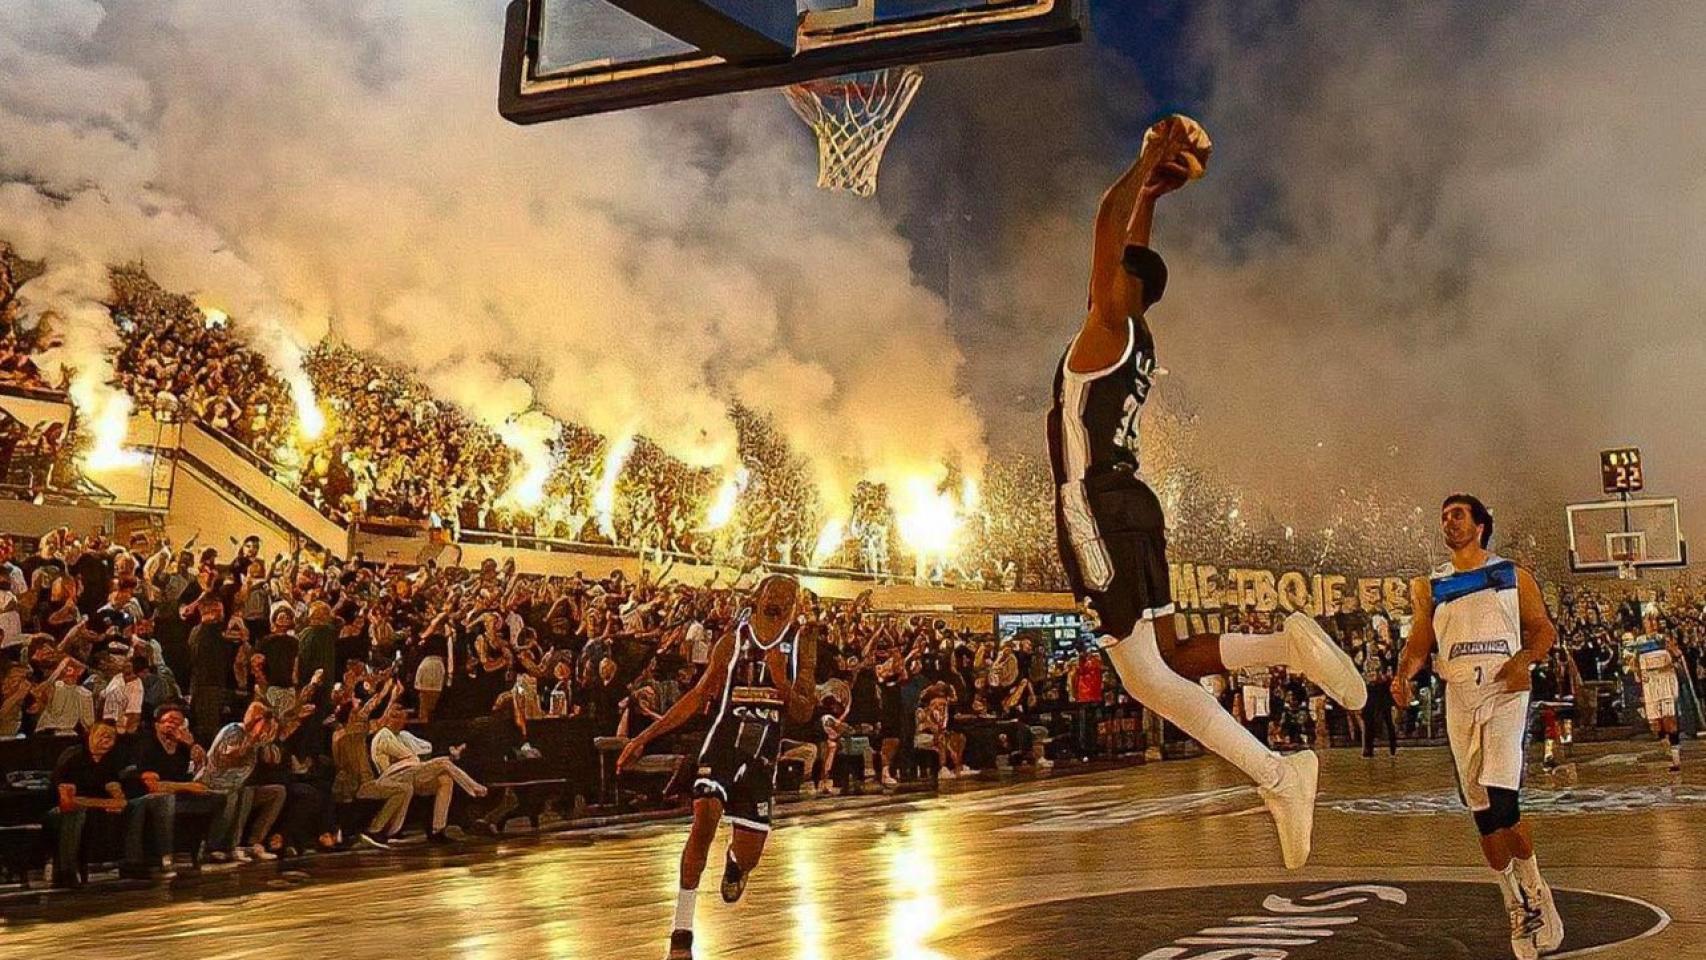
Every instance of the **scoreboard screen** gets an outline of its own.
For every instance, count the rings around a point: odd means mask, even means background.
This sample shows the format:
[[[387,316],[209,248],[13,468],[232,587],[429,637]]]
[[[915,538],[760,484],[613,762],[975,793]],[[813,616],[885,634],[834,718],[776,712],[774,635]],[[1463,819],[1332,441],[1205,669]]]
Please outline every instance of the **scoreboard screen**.
[[[1039,641],[1053,659],[1075,656],[1081,649],[1093,642],[1093,634],[1086,628],[1083,617],[1077,613],[1059,612],[996,613],[996,634],[999,642],[1006,644],[1022,632],[1029,634]]]
[[[1640,449],[1631,447],[1601,451],[1602,481],[1603,491],[1607,494],[1637,493],[1644,488]]]

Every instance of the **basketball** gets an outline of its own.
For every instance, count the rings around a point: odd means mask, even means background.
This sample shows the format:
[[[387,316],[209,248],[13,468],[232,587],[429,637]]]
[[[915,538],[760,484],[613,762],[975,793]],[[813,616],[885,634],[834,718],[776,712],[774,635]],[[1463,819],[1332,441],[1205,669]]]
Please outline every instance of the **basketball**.
[[[1204,128],[1197,120],[1181,115],[1171,115],[1152,125],[1145,134],[1143,152],[1153,165],[1174,161],[1180,162],[1187,169],[1189,181],[1199,179],[1205,174],[1212,149],[1212,141]]]

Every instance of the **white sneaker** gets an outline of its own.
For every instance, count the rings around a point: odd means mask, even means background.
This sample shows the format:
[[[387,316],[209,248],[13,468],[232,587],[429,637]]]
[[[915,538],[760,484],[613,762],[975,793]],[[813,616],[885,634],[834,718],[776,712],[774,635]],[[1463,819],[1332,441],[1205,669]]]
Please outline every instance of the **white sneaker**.
[[[962,766],[957,775],[960,778],[967,778],[979,776],[980,771],[974,768],[967,766]]]
[[[817,789],[815,783],[808,781],[802,783],[798,791],[800,796],[806,799],[815,798],[817,795]]]
[[[1282,769],[1280,782],[1272,788],[1261,787],[1258,791],[1277,826],[1284,863],[1287,869],[1299,869],[1307,863],[1311,850],[1313,822],[1319,775],[1319,759],[1313,752],[1304,751],[1279,758]]]
[[[1318,686],[1332,699],[1348,709],[1359,710],[1365,706],[1368,698],[1367,684],[1350,656],[1331,639],[1309,615],[1300,612],[1291,614],[1285,621],[1284,630],[1289,642],[1290,666],[1302,673]]]
[[[938,770],[938,780],[951,780],[955,779],[955,775],[953,771],[947,767],[943,767]]]
[[[1052,770],[1055,766],[1055,762],[1046,757],[1038,759],[1035,764],[1037,770],[1042,771]]]
[[[1539,912],[1542,924],[1536,936],[1536,945],[1541,953],[1548,953],[1558,949],[1562,944],[1564,937],[1564,925],[1549,884],[1543,882],[1531,901]]]
[[[255,844],[250,847],[248,852],[254,860],[265,862],[274,861],[278,859],[277,855],[266,850],[265,847],[259,844]]]
[[[253,859],[248,849],[241,847],[234,847],[230,854],[231,860],[238,863],[243,864],[251,863]]]
[[[881,777],[881,784],[885,787],[894,787],[898,785],[898,782],[892,775],[885,771]]]
[[[1513,954],[1518,960],[1537,960],[1541,952],[1537,940],[1537,936],[1543,925],[1540,911],[1529,907],[1524,903],[1519,902],[1509,906],[1509,913],[1511,929],[1511,946]]]

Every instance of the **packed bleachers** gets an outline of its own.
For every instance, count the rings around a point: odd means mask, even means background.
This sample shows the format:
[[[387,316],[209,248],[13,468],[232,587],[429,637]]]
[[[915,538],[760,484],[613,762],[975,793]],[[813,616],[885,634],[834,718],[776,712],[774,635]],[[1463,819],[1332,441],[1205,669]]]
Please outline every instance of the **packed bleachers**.
[[[0,539],[0,858],[25,876],[57,850],[56,882],[72,885],[110,861],[141,877],[218,860],[246,861],[390,845],[404,834],[449,843],[472,831],[499,832],[512,819],[681,804],[703,723],[660,741],[632,774],[614,777],[613,755],[696,683],[717,637],[732,625],[746,599],[743,589],[611,576],[529,577],[491,561],[476,569],[381,566],[260,555],[253,540],[229,557],[212,548],[182,551],[142,533],[121,544],[60,529],[35,542]],[[1004,641],[930,617],[874,612],[866,600],[812,601],[806,619],[822,628],[815,716],[786,730],[783,795],[904,788],[1000,767],[1036,767],[1185,746],[1129,700],[1094,647],[1061,648],[1024,633]],[[1562,594],[1556,613],[1564,645],[1536,674],[1537,699],[1572,702],[1583,727],[1625,724],[1640,697],[1627,691],[1626,635],[1657,627],[1682,644],[1689,681],[1706,681],[1706,632],[1699,598],[1678,589],[1634,601],[1578,586]],[[1424,676],[1411,704],[1376,695],[1360,716],[1344,716],[1302,678],[1278,670],[1211,679],[1228,707],[1274,747],[1379,746],[1440,736],[1438,683]],[[1320,621],[1357,659],[1374,694],[1384,694],[1408,623],[1401,611],[1345,609]],[[1270,615],[1228,611],[1228,628],[1269,629]]]

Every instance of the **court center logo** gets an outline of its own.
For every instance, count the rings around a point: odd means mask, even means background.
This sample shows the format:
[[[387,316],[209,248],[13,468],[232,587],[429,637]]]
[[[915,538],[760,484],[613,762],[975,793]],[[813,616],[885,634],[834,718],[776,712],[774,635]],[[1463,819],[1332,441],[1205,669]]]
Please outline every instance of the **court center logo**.
[[[1430,960],[1471,960],[1510,955],[1508,927],[1499,893],[1492,884],[1420,881],[1334,884],[1257,884],[1135,891],[1041,902],[1004,911],[938,942],[943,956],[1012,960],[1365,960],[1371,957],[1426,958]],[[1615,895],[1556,888],[1555,897],[1566,926],[1566,941],[1553,958],[1562,958],[1649,936],[1668,926],[1669,916],[1649,903]]]

